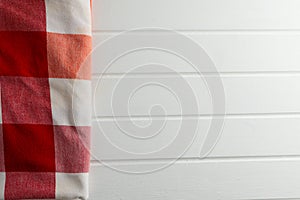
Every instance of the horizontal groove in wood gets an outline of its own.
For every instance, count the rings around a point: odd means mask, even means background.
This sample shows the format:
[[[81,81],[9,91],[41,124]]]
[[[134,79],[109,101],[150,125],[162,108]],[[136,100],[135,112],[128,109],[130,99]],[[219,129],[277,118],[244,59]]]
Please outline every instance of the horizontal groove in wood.
[[[162,33],[167,31],[173,31],[184,34],[248,34],[268,34],[266,35],[275,34],[292,34],[290,35],[300,34],[300,29],[264,29],[266,30],[260,29],[222,29],[211,29],[207,30],[203,29],[189,29],[191,30],[185,29],[165,29],[159,30],[159,28],[155,29],[147,29],[143,30],[137,29],[125,30],[127,29],[121,30],[102,30],[104,29],[98,30],[93,30],[92,33],[95,34],[107,33],[118,34],[126,32],[134,31],[138,33]]]
[[[100,116],[92,118],[93,121],[98,121],[98,120],[102,121],[127,120],[142,120],[159,119],[163,120],[165,119],[169,120],[188,119],[211,119],[212,117],[217,118],[225,117],[227,119],[248,119],[259,118],[263,119],[268,118],[300,118],[300,112],[287,112],[277,113],[273,112],[275,113],[252,113],[232,114],[220,115],[216,114],[212,115],[171,115],[158,116],[154,115],[136,116]]]
[[[300,196],[299,198],[258,198],[244,199],[242,200],[300,200]]]
[[[155,76],[155,77],[159,76],[166,77],[175,77],[179,76],[186,77],[218,77],[216,76],[225,77],[249,77],[270,76],[300,76],[300,68],[299,71],[246,71],[248,72],[243,71],[237,72],[239,71],[233,72],[177,72],[172,73],[164,72],[134,73],[105,73],[107,72],[101,73],[93,73],[91,77],[95,79],[99,78],[103,78],[107,77],[112,78],[119,78],[124,77],[128,78],[133,77],[133,78],[138,77],[151,77]]]
[[[169,159],[165,158],[161,159],[155,158],[157,159],[128,159],[106,160],[100,161],[96,160],[91,160],[91,166],[95,166],[116,165],[120,164],[122,165],[126,164],[131,165],[148,164],[152,164],[169,163],[170,161],[174,161],[174,164],[183,163],[216,163],[223,162],[221,163],[232,162],[257,162],[261,161],[265,162],[274,161],[300,161],[300,154],[298,155],[292,155],[276,156],[278,155],[270,156],[246,156],[240,157],[242,156],[230,157],[215,157],[199,158],[193,157],[195,158],[180,158],[175,161],[171,158]]]

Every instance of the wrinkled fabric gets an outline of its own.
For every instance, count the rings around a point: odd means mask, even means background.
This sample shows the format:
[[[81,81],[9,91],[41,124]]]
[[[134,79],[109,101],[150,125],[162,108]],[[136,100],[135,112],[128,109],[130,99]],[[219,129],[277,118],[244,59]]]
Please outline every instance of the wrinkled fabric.
[[[91,5],[90,0],[0,0],[0,199],[88,199],[88,176],[90,160],[89,148],[90,144],[91,116],[90,106],[91,94],[91,68],[89,56],[91,49]]]

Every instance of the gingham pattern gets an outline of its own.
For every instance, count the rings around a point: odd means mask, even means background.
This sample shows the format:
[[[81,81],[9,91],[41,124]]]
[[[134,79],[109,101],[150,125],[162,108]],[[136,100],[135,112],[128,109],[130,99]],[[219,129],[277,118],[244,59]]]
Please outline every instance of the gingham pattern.
[[[88,193],[89,151],[90,129],[90,111],[88,110],[90,101],[90,63],[87,57],[91,50],[91,5],[90,0],[0,0],[0,88],[1,92],[0,123],[0,199],[87,199]]]

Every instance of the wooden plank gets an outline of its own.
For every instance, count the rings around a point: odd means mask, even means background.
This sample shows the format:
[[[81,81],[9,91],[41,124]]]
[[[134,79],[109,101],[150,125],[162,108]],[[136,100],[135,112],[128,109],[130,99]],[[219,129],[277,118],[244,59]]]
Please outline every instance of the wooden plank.
[[[226,199],[286,199],[300,199],[300,192],[299,188],[300,176],[299,170],[300,166],[300,159],[268,159],[266,160],[234,160],[222,161],[218,160],[205,162],[199,161],[190,162],[186,161],[177,163],[166,169],[154,173],[138,175],[139,174],[128,174],[112,170],[107,167],[97,166],[93,166],[91,170],[90,181],[90,200],[105,199],[115,200],[119,199],[128,200],[135,200],[142,199],[149,200],[172,199],[187,199],[192,200],[205,199],[209,200]],[[162,163],[140,163],[138,164],[123,164],[121,169],[125,170],[127,168],[139,170],[144,167],[155,168]],[[111,167],[118,167],[114,165]]]
[[[208,89],[205,80],[199,76],[162,76],[154,75],[152,76],[122,76],[112,77],[108,76],[102,77],[95,77],[93,83],[93,90],[95,98],[93,103],[94,109],[94,116],[150,116],[186,115],[197,115],[202,114],[206,115],[217,114],[225,114],[212,111],[212,100]],[[261,75],[222,76],[225,95],[225,109],[227,114],[276,113],[290,113],[300,112],[300,75],[294,75],[292,74],[284,75],[265,74]],[[197,110],[194,104],[194,100],[199,105]],[[207,78],[214,80],[215,76]],[[217,101],[222,101],[221,98]]]
[[[147,119],[118,119],[117,124],[112,120],[101,120],[93,122],[92,149],[93,159],[103,160],[142,159],[161,159],[166,158],[170,159],[185,158],[195,158],[199,157],[201,148],[210,125],[210,119],[185,118],[181,119],[151,119]],[[277,156],[289,156],[300,155],[300,116],[271,116],[226,117],[224,127],[221,136],[212,152],[207,156],[211,158],[220,157],[226,158],[231,157]],[[163,129],[154,137],[150,137],[143,140],[139,140],[128,136],[125,133],[129,134],[133,136],[144,137],[155,135],[160,128]],[[199,122],[199,128],[195,132],[192,126],[195,122]],[[180,137],[192,138],[195,136],[194,140],[185,141]],[[143,125],[149,125],[149,127],[140,127]],[[173,140],[175,136],[179,140]],[[165,149],[160,149],[165,146]]]
[[[196,32],[192,33],[184,33],[184,35],[192,39],[197,44],[204,49],[213,61],[216,67],[219,72],[279,72],[300,71],[300,33],[287,32],[269,33],[245,33],[241,32],[235,33],[205,33]],[[94,50],[92,55],[93,61],[93,73],[124,73],[134,69],[134,67],[141,65],[150,64],[149,66],[140,67],[138,72],[150,73],[170,72],[172,69],[175,72],[195,72],[195,70],[191,65],[180,58],[169,53],[161,51],[151,50],[136,51],[120,58],[109,67],[104,62],[106,57],[117,50],[114,48],[105,48],[104,46],[98,47],[103,41],[116,35],[112,33],[94,33],[93,40]],[[153,63],[163,64],[171,68],[167,70],[161,67],[153,67]],[[126,48],[126,43],[118,42],[119,47]],[[200,72],[214,72],[208,69]],[[146,32],[141,34],[155,34]]]
[[[297,0],[243,0],[245,1],[233,0],[222,1],[214,0],[190,0],[186,1],[176,0],[163,0],[165,1],[155,0],[150,1],[144,0],[132,0],[122,1],[102,0],[100,1],[94,1],[93,9],[94,17],[94,24],[93,26],[95,31],[104,30],[119,30],[148,27],[158,27],[182,30],[182,29],[203,30],[239,30],[258,29],[262,30],[275,29],[299,29],[300,25],[298,20],[300,17],[299,8],[300,10],[300,2]]]

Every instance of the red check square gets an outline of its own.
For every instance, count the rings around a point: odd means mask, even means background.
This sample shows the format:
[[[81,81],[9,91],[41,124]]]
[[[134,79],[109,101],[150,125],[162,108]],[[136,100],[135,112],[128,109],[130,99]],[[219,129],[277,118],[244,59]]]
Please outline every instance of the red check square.
[[[90,149],[90,127],[85,127],[63,126],[54,126],[55,147],[56,155],[56,172],[73,173],[83,173],[89,171]]]
[[[10,172],[6,174],[5,195],[5,199],[11,200],[22,199],[55,199],[55,173],[35,173],[29,172],[31,173],[25,172]]]
[[[0,0],[0,31],[6,31],[10,30],[19,31],[46,31],[46,14],[45,1],[43,0]]]
[[[14,76],[37,77],[48,77],[47,47],[46,32],[38,32],[4,31],[0,31],[0,76]]]
[[[55,172],[55,154],[54,143],[53,126],[49,125],[9,124],[3,124],[3,138],[4,144],[5,168],[6,172]]]
[[[50,95],[50,88],[48,79],[44,78],[17,77],[16,77],[0,77],[1,89],[2,113],[2,117],[3,123],[18,124],[52,124],[52,117]]]

